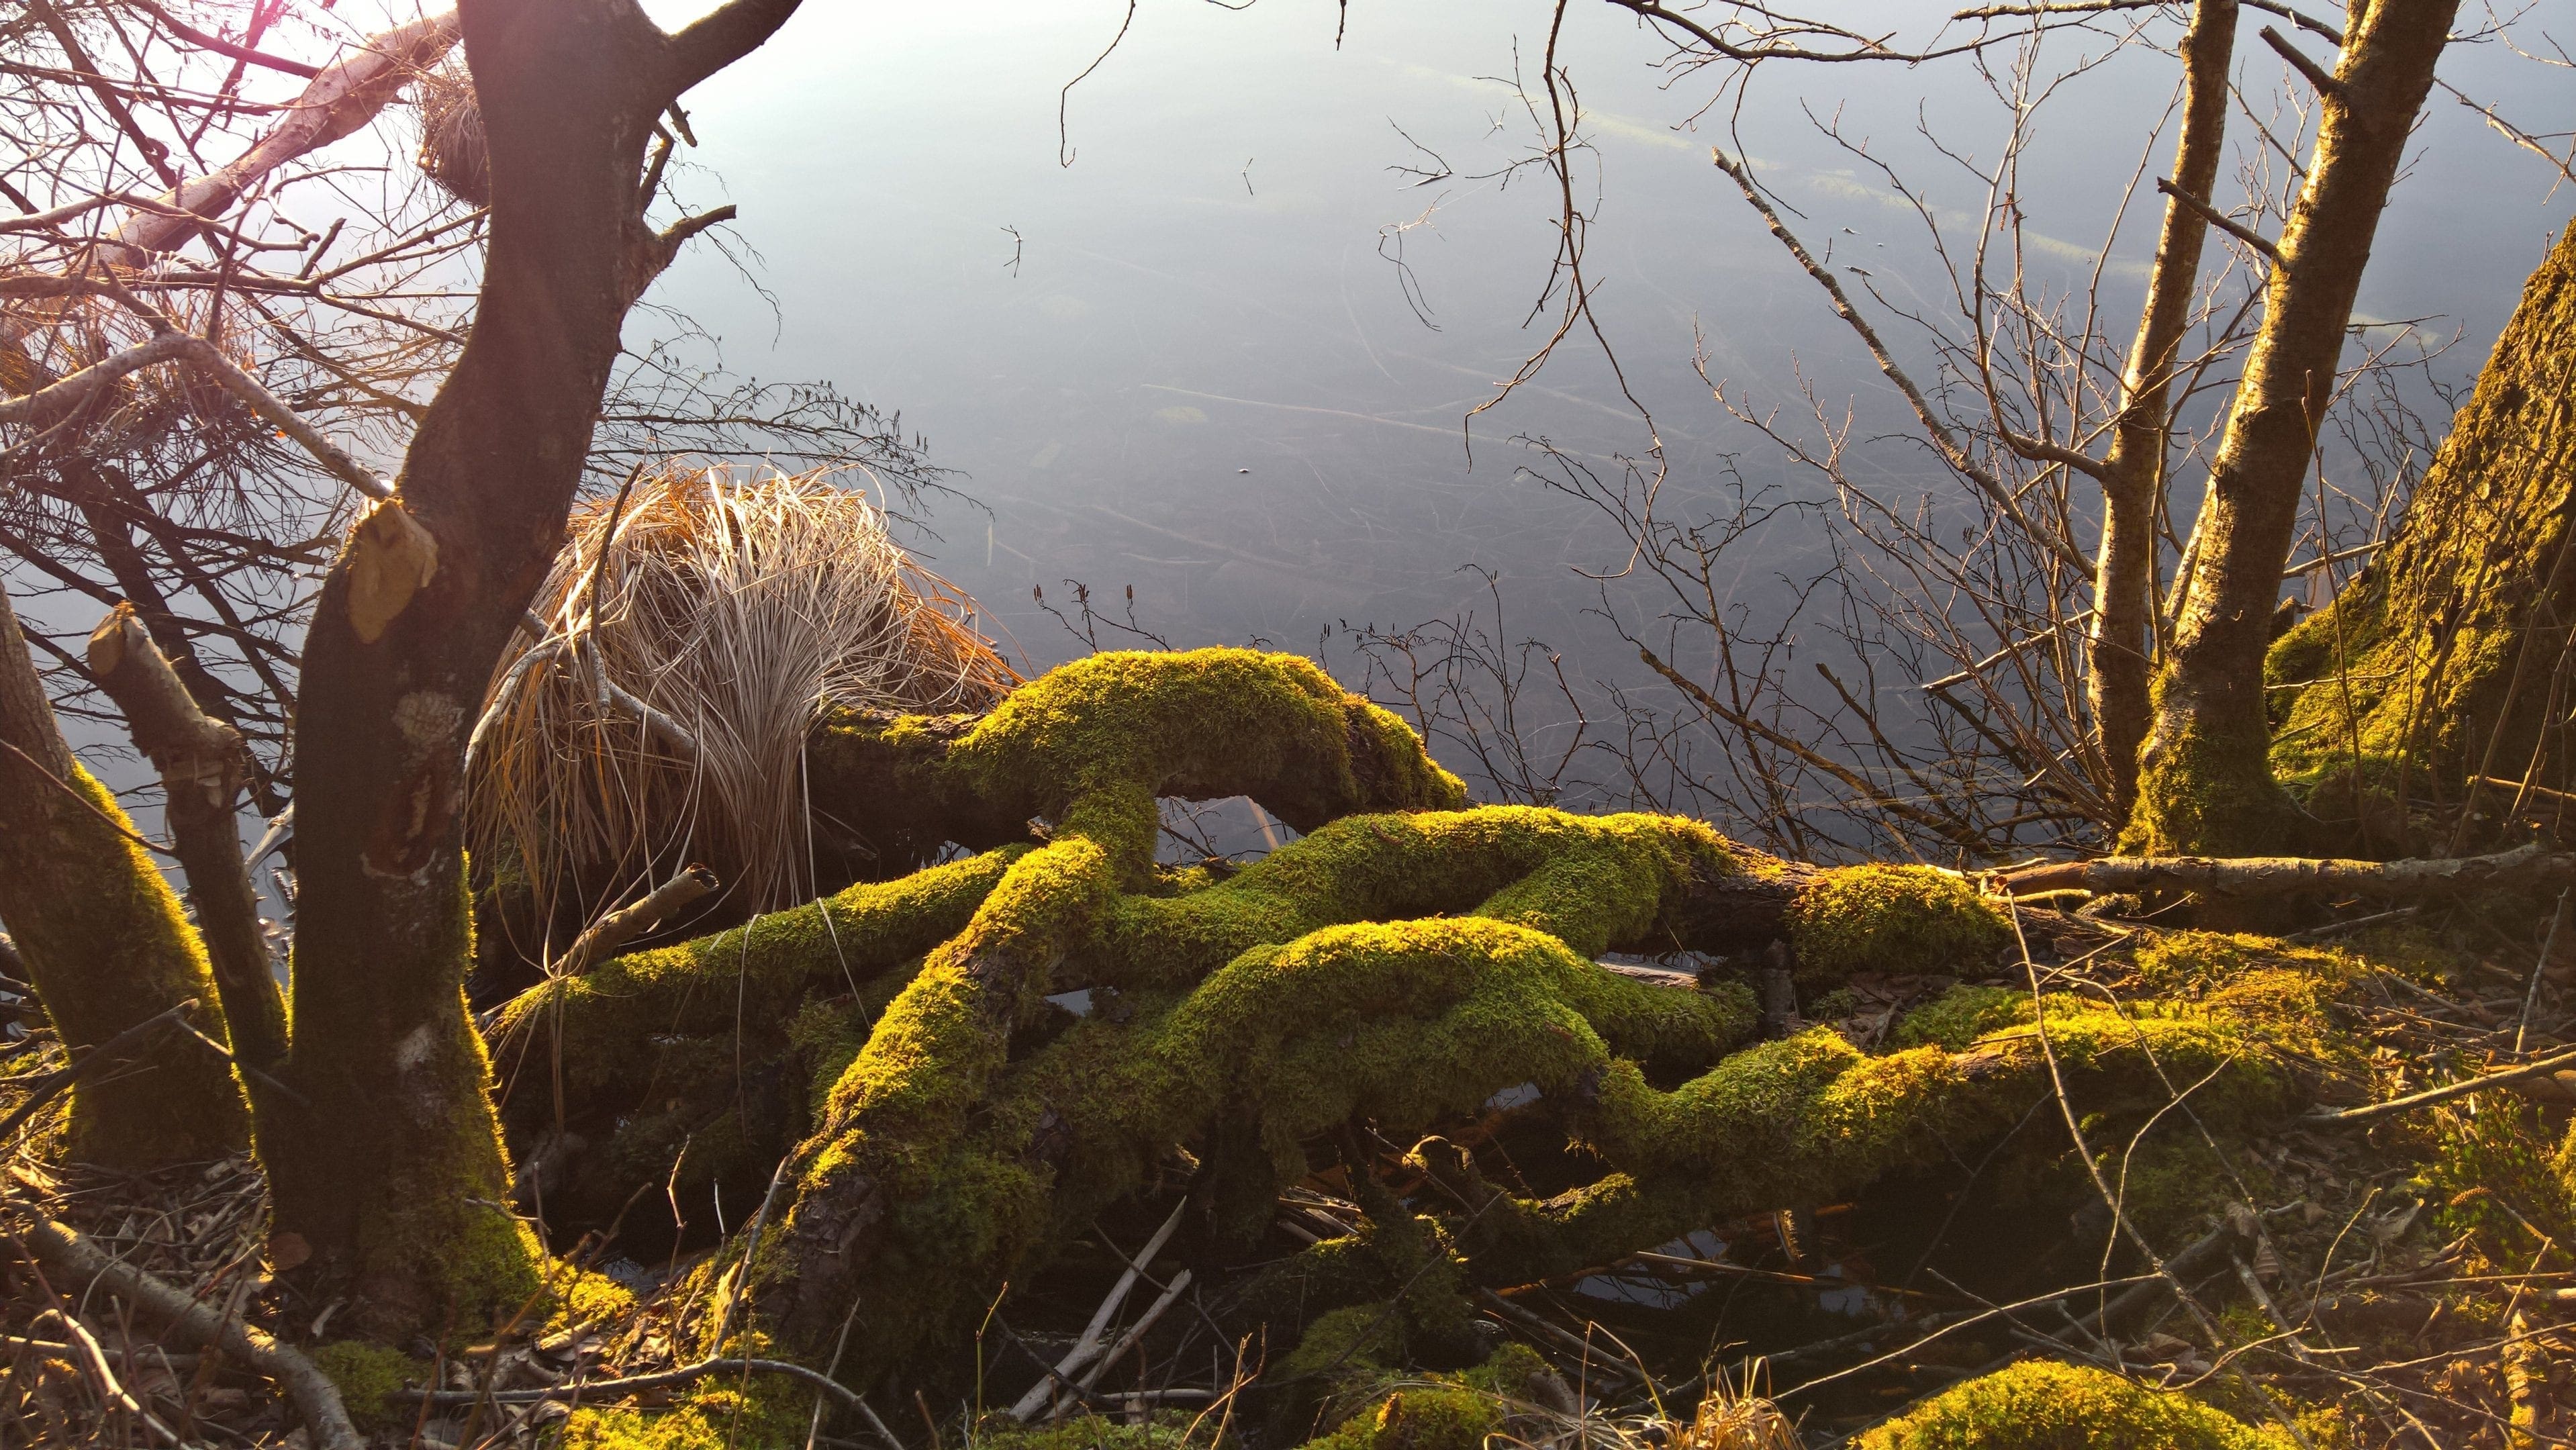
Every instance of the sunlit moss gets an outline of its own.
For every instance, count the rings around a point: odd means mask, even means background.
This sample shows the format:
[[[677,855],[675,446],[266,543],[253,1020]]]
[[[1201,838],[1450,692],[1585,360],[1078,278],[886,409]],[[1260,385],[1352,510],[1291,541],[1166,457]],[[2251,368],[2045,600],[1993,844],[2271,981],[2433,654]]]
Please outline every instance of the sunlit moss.
[[[2136,1450],[2288,1450],[2289,1443],[2174,1392],[2150,1389],[2102,1370],[2034,1359],[1956,1386],[1908,1413],[1865,1432],[1853,1442],[1857,1450],[2095,1450],[2099,1447],[2132,1447]]]
[[[340,1340],[323,1345],[309,1352],[313,1363],[331,1380],[352,1420],[361,1430],[370,1431],[391,1427],[400,1421],[406,1408],[391,1397],[408,1385],[428,1384],[432,1367],[397,1350],[356,1340]]]
[[[2351,813],[2349,768],[2359,765],[2364,786],[2437,769],[2452,781],[2493,748],[2506,760],[2530,759],[2551,691],[2512,689],[2530,622],[2554,608],[2539,599],[2564,548],[2576,471],[2568,467],[2571,418],[2563,403],[2563,381],[2576,357],[2576,224],[2570,227],[2528,279],[2518,306],[2413,496],[2404,525],[2333,603],[2276,641],[2266,664],[2279,726],[2271,763],[2283,776],[2310,782],[2312,807],[2320,814]],[[2372,843],[2386,853],[2402,843],[2383,838]]]
[[[1788,918],[1800,986],[1813,990],[1836,984],[1860,970],[1900,973],[1949,971],[1983,967],[2015,941],[2010,922],[1959,876],[1920,866],[1868,865],[1831,870],[1800,892]]]

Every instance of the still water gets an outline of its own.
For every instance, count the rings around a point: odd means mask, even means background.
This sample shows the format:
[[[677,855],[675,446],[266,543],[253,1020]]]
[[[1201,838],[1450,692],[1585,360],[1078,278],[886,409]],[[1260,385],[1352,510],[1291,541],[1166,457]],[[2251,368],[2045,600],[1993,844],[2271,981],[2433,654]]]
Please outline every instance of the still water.
[[[1469,422],[1549,329],[1552,310],[1523,325],[1550,271],[1556,198],[1543,172],[1496,175],[1540,140],[1510,77],[1536,78],[1551,7],[1528,0],[1356,0],[1337,44],[1335,5],[1273,0],[1235,11],[1198,0],[1144,0],[1115,51],[1065,100],[1060,148],[1059,93],[1120,30],[1122,0],[1007,0],[973,7],[807,6],[768,47],[694,93],[693,201],[737,203],[736,262],[699,246],[653,295],[721,336],[727,366],[764,379],[819,377],[902,415],[984,510],[943,505],[924,550],[1043,666],[1080,649],[1030,598],[1076,579],[1179,644],[1262,640],[1306,650],[1336,621],[1393,625],[1489,604],[1471,564],[1498,574],[1511,632],[1549,638],[1599,679],[1623,661],[1587,609],[1652,610],[1640,591],[1583,577],[1622,562],[1626,545],[1592,510],[1530,477],[1524,434],[1597,458],[1643,450],[1649,433],[1581,333],[1534,384]],[[1897,297],[1937,309],[1945,292],[1915,213],[1815,128],[1827,116],[1899,166],[1953,236],[1973,237],[1984,184],[1932,151],[1917,125],[1989,165],[2008,119],[1975,65],[1766,68],[1739,109],[1699,117],[1714,78],[1661,72],[1664,49],[1620,13],[1595,3],[1570,10],[1560,51],[1586,109],[1591,150],[1576,165],[1601,318],[1672,462],[1671,507],[1713,502],[1728,457],[1752,482],[1816,489],[1714,403],[1690,366],[1696,338],[1712,376],[1795,413],[1798,370],[1832,403],[1858,398],[1863,435],[1897,430],[1891,390],[1708,158],[1712,143],[1748,150],[1808,238]],[[2508,314],[2521,279],[2576,204],[2551,168],[2438,95],[2381,237],[2360,312],[2459,338],[2446,366],[2467,376]],[[2176,62],[2141,50],[2067,83],[2049,103],[2022,176],[2044,286],[2080,288],[2143,155],[2161,172]],[[2491,45],[2454,47],[2443,74],[2532,132],[2566,131],[2576,108],[2569,72]],[[2156,211],[2134,202],[2103,269],[2109,331],[2124,345]],[[2278,69],[2246,13],[2232,139],[2252,147],[2249,113],[2279,123]],[[1893,493],[1945,485],[1911,444],[1870,446],[1863,471]],[[1775,531],[1741,584],[1758,611],[1771,575],[1799,570],[1814,541]],[[2526,51],[2568,36],[2576,4],[2550,0],[2515,22]],[[2109,49],[2102,36],[2067,34],[2043,54],[2052,69]],[[1841,6],[1837,18],[1905,23],[1921,8]]]

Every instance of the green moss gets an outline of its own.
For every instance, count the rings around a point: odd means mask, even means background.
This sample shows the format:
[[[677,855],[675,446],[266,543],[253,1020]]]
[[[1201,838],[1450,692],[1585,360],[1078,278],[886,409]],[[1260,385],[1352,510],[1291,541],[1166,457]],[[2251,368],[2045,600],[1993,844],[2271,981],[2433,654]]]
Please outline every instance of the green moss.
[[[2507,699],[2529,623],[2544,608],[2563,612],[2567,602],[2542,600],[2565,535],[2576,479],[2562,383],[2576,357],[2576,226],[2571,226],[2529,279],[2517,308],[2408,506],[2406,519],[2384,549],[2332,605],[2275,642],[2269,664],[2280,731],[2272,762],[2283,775],[2324,777],[2358,758],[2384,780],[2401,761],[2420,781],[2428,771],[2454,783],[2497,741],[2504,761],[2530,759],[2550,691],[2526,689],[2519,699]],[[2314,792],[2321,812],[2350,791],[2329,786]]]
[[[1308,1443],[1317,1450],[1478,1450],[1503,1429],[1503,1408],[1492,1396],[1461,1387],[1437,1385],[1410,1385],[1390,1392],[1372,1408],[1350,1418],[1332,1432]]]
[[[1281,1381],[1331,1380],[1385,1370],[1403,1361],[1403,1319],[1393,1305],[1381,1302],[1348,1306],[1325,1313],[1309,1324],[1294,1350],[1280,1362],[1276,1374]]]
[[[559,1267],[550,1277],[551,1310],[546,1321],[548,1332],[561,1333],[581,1325],[599,1326],[622,1320],[635,1309],[636,1301],[633,1291],[602,1274],[568,1264]]]
[[[203,945],[112,794],[75,762],[69,790],[26,784],[25,767],[12,759],[8,788],[20,801],[0,822],[0,916],[14,939],[48,1017],[69,1046],[92,1047],[193,997],[192,1021],[215,1040],[224,1041],[223,1016]],[[244,1145],[249,1127],[245,1099],[229,1063],[184,1034],[165,1028],[128,1069],[89,1076],[72,1089],[68,1149],[73,1158],[133,1169],[220,1157]],[[0,609],[0,635],[14,642],[15,623]]]
[[[1898,973],[1948,971],[1983,967],[2015,941],[2010,922],[1960,877],[1927,867],[1868,865],[1830,870],[1800,893],[1787,918],[1800,986],[1813,991],[1836,985],[1860,970]]]
[[[2193,1098],[2200,1121],[2223,1133],[2279,1113],[2291,1103],[2290,1081],[2274,1057],[2274,1044],[2312,1043],[2322,1028],[2270,998],[2114,1009],[2082,998],[2049,997],[2046,1051],[2035,1024],[1999,1025],[1954,1051],[1933,1044],[1871,1057],[1824,1028],[1739,1052],[1671,1093],[1657,1093],[1627,1062],[1613,1061],[1598,1074],[1589,1111],[1576,1116],[1580,1136],[1618,1170],[1594,1184],[1546,1199],[1480,1205],[1462,1244],[1479,1283],[1517,1283],[1569,1273],[1716,1221],[1780,1206],[1837,1202],[1891,1170],[1940,1162],[1964,1143],[1993,1140],[2051,1090],[2050,1053],[2082,1110],[2133,1124],[2170,1100],[2166,1082],[2210,1080]],[[1989,998],[1933,1025],[1961,1029],[1982,1010],[2000,1015],[2001,998]]]
[[[2479,959],[2473,954],[2459,949],[2432,928],[2411,922],[2365,929],[2345,938],[2345,948],[2373,969],[2390,973],[2422,987],[2443,988],[2464,980]]]
[[[339,1391],[353,1422],[364,1432],[392,1427],[405,1419],[405,1407],[392,1399],[393,1393],[410,1385],[424,1385],[430,1382],[431,1367],[395,1349],[354,1340],[330,1342],[310,1352],[313,1361]]]
[[[2047,1361],[2028,1361],[1959,1385],[1905,1415],[1862,1433],[1854,1442],[1858,1450],[2087,1450],[2115,1445],[2123,1450],[2285,1450],[2288,1443],[2176,1393],[2149,1389],[2103,1371]]]
[[[883,883],[862,883],[809,906],[768,914],[732,931],[610,959],[582,976],[558,978],[518,996],[501,1011],[492,1036],[509,1051],[528,1050],[544,1060],[560,1032],[566,1091],[576,1104],[609,1089],[635,1090],[654,1073],[652,1056],[636,1048],[660,1036],[732,1032],[739,1022],[760,1028],[787,1019],[809,989],[839,991],[926,952],[962,929],[1025,848],[1006,848]]]
[[[561,1450],[793,1450],[806,1444],[813,1397],[778,1392],[774,1386],[753,1383],[745,1387],[711,1387],[714,1381],[700,1381],[701,1387],[666,1409],[614,1408],[580,1408],[565,1421],[558,1444]]]
[[[1908,1013],[1897,1024],[1890,1039],[1899,1047],[1935,1045],[1957,1051],[1995,1030],[2031,1020],[2031,994],[2017,989],[1971,985],[1955,987],[1927,1004]]]
[[[2258,700],[2244,704],[2244,718],[2235,718],[2222,703],[2193,713],[2179,710],[2166,699],[2176,680],[2170,664],[2151,685],[2159,720],[2142,755],[2137,801],[2117,846],[2121,854],[2238,856],[2308,854],[2317,826],[2279,785],[2269,762],[2270,730]]]
[[[1198,1417],[1184,1413],[1164,1410],[1143,1424],[1125,1423],[1087,1412],[1045,1425],[1023,1425],[1005,1416],[988,1416],[976,1425],[966,1441],[971,1450],[1180,1450],[1192,1442],[1188,1433]]]
[[[1062,666],[1016,690],[962,735],[954,719],[844,717],[829,733],[826,768],[913,798],[941,802],[943,814],[985,831],[1041,816],[1058,835],[1081,835],[1110,851],[1123,884],[1140,888],[1150,877],[1159,824],[1156,797],[1208,798],[1246,794],[1302,832],[1361,810],[1464,805],[1462,783],[1427,759],[1420,740],[1396,717],[1350,694],[1302,657],[1235,649],[1105,653]],[[847,803],[861,826],[888,807],[861,798]]]
[[[1350,922],[1471,913],[1549,931],[1580,955],[1672,944],[1669,914],[1689,874],[1729,875],[1739,870],[1739,851],[1698,821],[1647,815],[1584,817],[1537,807],[1490,807],[1473,810],[1351,816],[1326,825],[1207,889],[1172,898],[1126,896],[1111,906],[1100,941],[1074,965],[1079,977],[1145,987],[1194,983],[1256,945],[1284,943],[1322,927]]]

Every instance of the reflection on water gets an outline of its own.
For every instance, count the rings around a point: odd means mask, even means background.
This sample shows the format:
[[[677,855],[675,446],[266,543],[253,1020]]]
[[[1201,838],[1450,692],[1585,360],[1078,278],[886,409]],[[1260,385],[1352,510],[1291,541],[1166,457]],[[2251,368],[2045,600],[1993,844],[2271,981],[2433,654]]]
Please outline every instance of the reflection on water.
[[[1078,649],[1029,598],[1081,578],[1178,643],[1267,641],[1308,649],[1331,621],[1401,623],[1483,602],[1469,563],[1496,570],[1518,625],[1615,669],[1584,611],[1602,591],[1573,570],[1617,565],[1623,545],[1590,510],[1517,472],[1524,433],[1594,457],[1641,450],[1647,437],[1591,348],[1567,350],[1532,388],[1461,427],[1545,331],[1521,326],[1546,277],[1554,198],[1539,174],[1477,179],[1527,151],[1534,129],[1503,76],[1529,70],[1549,7],[1459,0],[1368,0],[1336,52],[1333,7],[1272,0],[1241,13],[1201,4],[1144,6],[1122,45],[1066,102],[1070,168],[1058,164],[1057,92],[1116,31],[1121,3],[807,9],[770,47],[696,96],[705,191],[735,201],[775,312],[713,252],[696,253],[656,294],[721,334],[738,372],[823,376],[904,414],[992,517],[944,509],[938,566],[985,601],[1040,665]],[[1697,328],[1713,375],[1794,412],[1793,358],[1825,398],[1862,397],[1864,425],[1895,426],[1883,382],[1705,158],[1717,132],[1672,130],[1704,96],[1697,79],[1659,89],[1658,50],[1631,25],[1577,11],[1565,43],[1597,147],[1577,168],[1601,198],[1590,263],[1631,384],[1652,411],[1674,469],[1668,509],[1709,496],[1731,452],[1751,479],[1811,487],[1728,422],[1689,369]],[[1931,283],[1913,213],[1809,127],[1801,99],[1905,162],[1950,226],[1983,204],[1982,189],[1910,135],[1919,115],[1971,154],[1993,154],[1999,114],[1968,65],[1913,70],[1769,70],[1744,114],[1746,144],[1811,234],[1901,302]],[[2482,353],[2567,204],[2543,166],[2444,104],[2389,220],[2361,310],[2464,328],[2463,371]],[[2138,53],[2077,82],[2022,172],[2049,286],[2080,286],[2175,78],[2170,59]],[[2444,72],[2535,126],[2563,126],[2570,106],[2546,70],[2489,48],[2455,51]],[[2126,309],[2155,219],[2136,206],[2105,276],[2110,314]],[[1938,483],[1912,449],[1885,447],[1876,464],[1892,482]],[[1801,539],[1774,536],[1744,589],[1801,563]]]

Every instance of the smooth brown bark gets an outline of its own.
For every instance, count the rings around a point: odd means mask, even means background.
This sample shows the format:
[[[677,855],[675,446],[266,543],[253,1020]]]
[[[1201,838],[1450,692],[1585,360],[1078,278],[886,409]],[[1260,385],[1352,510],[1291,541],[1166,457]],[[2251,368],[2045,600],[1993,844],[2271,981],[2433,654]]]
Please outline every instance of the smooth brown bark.
[[[220,1040],[224,1028],[203,951],[171,892],[113,799],[70,755],[5,595],[0,597],[0,912],[51,1023],[69,1047],[92,1048],[193,998],[198,1026]],[[244,1104],[228,1063],[191,1037],[164,1032],[135,1067],[81,1082],[71,1098],[71,1151],[79,1157],[131,1168],[221,1156],[245,1141]]]
[[[2126,812],[2135,802],[2140,750],[2152,712],[2149,687],[2152,655],[2154,516],[2167,461],[2171,385],[2191,317],[2208,225],[2197,211],[2169,196],[2141,319],[2122,381],[2122,403],[2102,472],[2104,511],[2088,649],[2087,695],[2116,809]],[[2181,47],[2185,70],[2182,124],[2171,178],[2177,190],[2205,202],[2211,194],[2222,153],[2238,7],[2236,0],[2199,0]]]
[[[534,1282],[534,1242],[504,1210],[509,1180],[489,1099],[490,1066],[464,1009],[461,982],[471,954],[459,805],[465,736],[501,650],[559,546],[628,308],[704,218],[656,234],[643,220],[642,158],[658,116],[688,86],[756,45],[795,8],[789,0],[738,0],[676,35],[663,35],[631,0],[471,0],[461,7],[465,47],[490,144],[493,193],[490,240],[473,334],[410,446],[396,494],[358,524],[323,588],[308,639],[296,733],[298,922],[293,985],[295,1044],[281,1075],[314,1109],[297,1111],[292,1132],[262,1135],[279,1231],[298,1233],[315,1252],[308,1273],[363,1296],[370,1328],[386,1333],[518,1302]]]
[[[2304,819],[2269,773],[2263,662],[2319,428],[2330,400],[2354,304],[2378,223],[2457,8],[2456,0],[2372,5],[2347,36],[2330,85],[2320,98],[2323,116],[2305,182],[2278,243],[2263,323],[2249,352],[2195,528],[2196,564],[2176,621],[2172,652],[2155,685],[2155,720],[2145,749],[2138,801],[2123,846],[2156,854],[2256,855],[2298,845]]]

